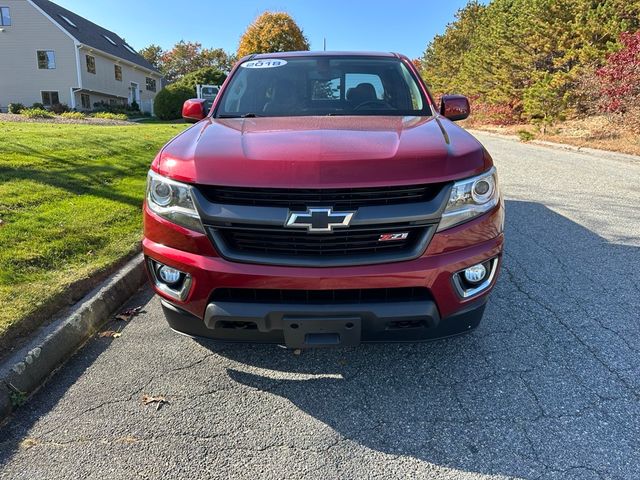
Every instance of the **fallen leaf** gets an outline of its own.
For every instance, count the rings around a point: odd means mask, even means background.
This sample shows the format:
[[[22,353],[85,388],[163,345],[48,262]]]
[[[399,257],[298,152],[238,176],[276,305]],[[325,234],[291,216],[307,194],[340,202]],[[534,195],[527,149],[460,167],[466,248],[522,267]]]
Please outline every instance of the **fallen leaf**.
[[[138,307],[130,308],[125,310],[121,312],[117,315],[115,317],[116,320],[126,321],[127,322],[141,313],[142,308],[143,307],[139,306]]]
[[[122,334],[119,332],[111,330],[101,332],[97,335],[101,338],[117,338],[121,337]]]
[[[38,441],[32,438],[27,438],[20,442],[20,448],[25,449],[29,449],[37,445]]]
[[[122,437],[117,440],[118,442],[126,444],[133,444],[138,442],[141,441],[141,440],[135,437],[128,435],[129,436]]]
[[[301,349],[295,349],[293,352],[294,355],[301,355],[302,351]]]
[[[164,404],[169,404],[169,403],[164,396],[155,396],[145,395],[147,394],[143,395],[142,400],[143,405],[147,405],[154,404],[156,405],[156,411],[160,409]]]

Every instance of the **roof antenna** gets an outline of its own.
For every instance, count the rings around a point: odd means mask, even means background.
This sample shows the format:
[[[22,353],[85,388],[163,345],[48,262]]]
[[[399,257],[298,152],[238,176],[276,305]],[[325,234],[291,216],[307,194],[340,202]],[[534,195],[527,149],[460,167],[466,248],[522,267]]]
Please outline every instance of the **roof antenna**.
[[[323,50],[326,51],[326,38],[327,37],[323,38]]]

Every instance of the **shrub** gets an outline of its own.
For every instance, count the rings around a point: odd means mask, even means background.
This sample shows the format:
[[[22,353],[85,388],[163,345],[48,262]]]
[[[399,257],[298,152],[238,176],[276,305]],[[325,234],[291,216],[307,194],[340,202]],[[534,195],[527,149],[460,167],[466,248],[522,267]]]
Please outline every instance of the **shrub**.
[[[195,92],[189,87],[177,83],[168,86],[160,91],[155,98],[154,103],[154,111],[156,116],[162,120],[173,120],[181,118],[182,107],[185,101],[195,96]]]
[[[93,105],[95,113],[96,112],[104,112],[111,111],[111,106],[107,103],[103,101],[99,101],[101,102],[95,102]]]
[[[111,120],[117,120],[124,121],[128,120],[128,118],[126,114],[119,113],[105,112],[97,112],[92,114],[92,117],[97,118]]]
[[[535,135],[531,132],[527,130],[519,130],[518,129],[517,134],[521,142],[528,142],[533,140],[535,139]]]
[[[521,106],[514,102],[513,104],[499,103],[489,103],[481,101],[478,97],[471,97],[470,99],[473,116],[471,122],[479,124],[486,124],[504,126],[517,124],[521,122]]]
[[[50,110],[54,113],[58,115],[70,111],[70,108],[65,104],[55,103],[57,104],[52,105],[51,109]]]
[[[20,114],[25,108],[24,104],[18,103],[10,103],[8,106],[8,112],[14,114]]]
[[[139,104],[135,101],[134,101],[126,107],[127,112],[128,111],[135,112],[139,112],[140,110]]]
[[[55,114],[51,112],[44,109],[36,108],[32,108],[30,109],[26,109],[22,110],[21,115],[25,116],[28,118],[54,118]]]
[[[41,103],[36,102],[30,107],[33,109],[37,109],[44,110],[45,108],[45,106]]]
[[[600,92],[599,105],[602,110],[611,114],[616,114],[625,124],[636,132],[640,132],[640,30],[634,33],[623,33],[620,37],[621,49],[607,57],[606,64],[596,72],[599,82]]]
[[[75,120],[81,119],[85,119],[87,115],[82,112],[72,111],[68,111],[70,112],[64,112],[59,115],[63,118],[68,119],[77,119]]]
[[[125,113],[130,110],[130,106],[126,106],[120,103],[112,105],[112,104],[102,101],[94,103],[94,112],[102,112],[121,113]]]
[[[188,74],[184,76],[173,84],[191,88],[194,96],[196,93],[196,85],[200,84],[209,85],[221,85],[225,81],[227,76],[219,70],[213,67],[205,67]]]

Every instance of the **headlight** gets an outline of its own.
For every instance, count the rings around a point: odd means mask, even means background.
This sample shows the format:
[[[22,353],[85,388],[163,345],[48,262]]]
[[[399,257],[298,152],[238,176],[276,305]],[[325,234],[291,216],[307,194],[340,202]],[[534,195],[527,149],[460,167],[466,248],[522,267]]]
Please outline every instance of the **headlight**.
[[[152,171],[148,173],[147,192],[147,205],[150,210],[159,216],[173,223],[198,232],[204,233],[204,229],[201,222],[199,215],[194,205],[191,194],[191,186],[164,177]]]
[[[481,175],[456,182],[452,189],[448,203],[443,214],[438,229],[440,231],[450,228],[489,211],[497,205],[500,200],[500,195],[496,170],[494,166],[487,172]]]

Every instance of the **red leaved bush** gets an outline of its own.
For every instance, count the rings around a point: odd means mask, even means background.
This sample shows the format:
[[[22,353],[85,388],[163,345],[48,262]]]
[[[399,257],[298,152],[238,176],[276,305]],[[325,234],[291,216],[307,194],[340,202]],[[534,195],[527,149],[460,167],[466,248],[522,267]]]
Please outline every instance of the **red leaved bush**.
[[[606,64],[596,72],[598,80],[600,93],[599,106],[605,112],[620,114],[636,128],[640,129],[640,31],[633,33],[621,33],[620,41],[623,47],[618,51],[608,56]]]
[[[479,95],[470,96],[471,109],[472,113],[470,118],[472,123],[494,125],[502,126],[518,124],[522,122],[521,118],[522,108],[517,101],[509,103],[491,103],[483,102]]]

